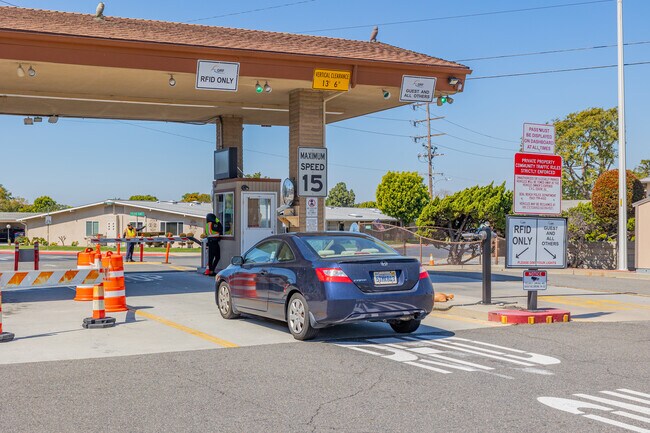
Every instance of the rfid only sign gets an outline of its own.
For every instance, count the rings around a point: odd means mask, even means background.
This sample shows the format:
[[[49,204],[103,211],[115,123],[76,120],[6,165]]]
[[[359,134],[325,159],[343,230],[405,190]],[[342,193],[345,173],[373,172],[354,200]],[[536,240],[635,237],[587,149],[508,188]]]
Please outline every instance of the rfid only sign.
[[[196,89],[201,89],[227,91],[237,91],[238,87],[239,63],[229,62],[214,61],[198,60],[196,78]]]
[[[565,218],[526,217],[516,216],[507,216],[506,223],[506,267],[511,268],[566,268],[566,257],[567,223]]]

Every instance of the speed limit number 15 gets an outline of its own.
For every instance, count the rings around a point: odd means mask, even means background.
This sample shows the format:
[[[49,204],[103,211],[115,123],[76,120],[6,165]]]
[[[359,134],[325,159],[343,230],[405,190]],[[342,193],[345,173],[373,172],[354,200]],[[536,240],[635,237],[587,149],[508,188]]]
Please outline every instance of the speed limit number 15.
[[[298,192],[300,196],[322,197],[326,197],[327,193],[327,148],[320,148],[298,147]]]

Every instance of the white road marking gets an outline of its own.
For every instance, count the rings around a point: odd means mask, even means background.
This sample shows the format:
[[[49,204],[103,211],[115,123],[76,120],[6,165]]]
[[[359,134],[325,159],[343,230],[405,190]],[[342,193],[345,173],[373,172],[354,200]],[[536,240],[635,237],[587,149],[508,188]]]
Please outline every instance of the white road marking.
[[[466,358],[473,356],[493,359],[505,364],[515,364],[527,367],[550,365],[561,363],[555,358],[482,342],[457,338],[440,338],[428,339],[422,336],[405,336],[367,339],[360,342],[341,342],[336,345],[365,353],[444,374],[448,374],[453,370],[468,372],[492,372],[495,367],[468,361]],[[553,374],[552,372],[536,368],[532,372],[525,368],[519,370],[541,374]],[[465,358],[457,360],[455,356]],[[512,377],[499,375],[510,379]],[[516,353],[516,355],[506,352]]]
[[[650,433],[650,429],[598,415],[585,413],[585,409],[600,410],[616,416],[622,417],[639,422],[650,424],[650,418],[632,413],[613,409],[617,407],[645,414],[650,414],[650,408],[610,399],[586,394],[572,394],[580,398],[597,402],[608,406],[578,400],[555,397],[539,397],[537,400],[541,403],[553,408],[572,414],[579,415],[589,419],[638,433]],[[600,391],[600,393],[615,397],[627,399],[650,405],[650,401],[611,391]],[[618,389],[617,391],[635,395],[646,396],[650,395],[643,393],[627,389]]]

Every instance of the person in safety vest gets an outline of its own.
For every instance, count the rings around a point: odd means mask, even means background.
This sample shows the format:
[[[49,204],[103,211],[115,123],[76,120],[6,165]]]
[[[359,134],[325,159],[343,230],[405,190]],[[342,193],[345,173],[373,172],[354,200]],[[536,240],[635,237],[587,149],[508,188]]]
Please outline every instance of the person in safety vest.
[[[134,228],[132,224],[129,223],[122,236],[127,239],[134,238],[138,236],[138,230]],[[127,247],[126,262],[134,262],[133,257],[134,248],[136,242],[127,242]]]
[[[205,271],[205,275],[216,275],[215,271],[220,259],[220,249],[219,242],[220,238],[223,234],[223,226],[215,214],[211,213],[206,215],[205,233],[207,237],[208,255],[208,263]]]

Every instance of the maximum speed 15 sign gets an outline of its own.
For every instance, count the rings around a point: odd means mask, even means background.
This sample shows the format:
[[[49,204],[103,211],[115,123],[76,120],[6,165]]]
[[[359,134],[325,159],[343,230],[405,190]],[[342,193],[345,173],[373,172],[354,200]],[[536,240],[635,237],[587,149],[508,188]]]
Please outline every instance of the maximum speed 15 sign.
[[[327,148],[298,147],[298,192],[299,196],[322,197],[327,197]]]

